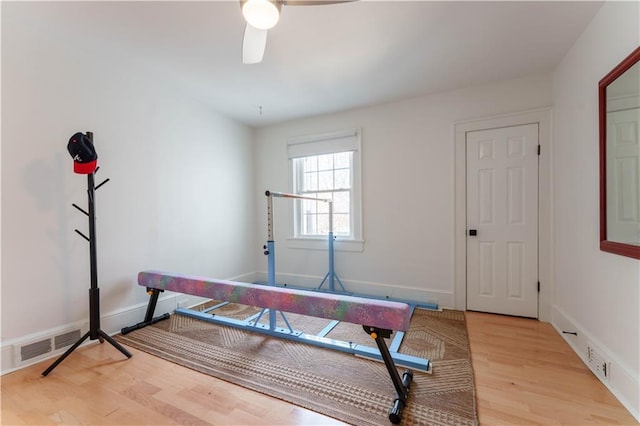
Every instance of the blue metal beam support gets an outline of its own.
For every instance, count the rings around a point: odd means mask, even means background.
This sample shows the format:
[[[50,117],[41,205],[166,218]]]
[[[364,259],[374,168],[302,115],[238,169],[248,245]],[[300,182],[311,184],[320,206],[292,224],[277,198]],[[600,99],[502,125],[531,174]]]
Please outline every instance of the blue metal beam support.
[[[375,360],[384,361],[379,349],[362,345],[331,339],[325,337],[339,322],[334,320],[317,335],[310,335],[293,329],[282,311],[281,316],[288,328],[277,327],[277,310],[263,309],[260,313],[243,320],[236,319],[208,313],[217,307],[226,305],[224,302],[204,312],[181,308],[175,310],[175,313],[222,325],[234,327],[254,332],[304,343],[329,349],[340,351]],[[273,228],[273,215],[272,196],[291,198],[308,198],[292,194],[277,193],[266,191],[267,201],[267,216],[268,238],[264,254],[268,256],[267,264],[268,270],[268,285],[276,287],[275,258],[275,246]],[[391,356],[398,365],[426,372],[431,372],[431,364],[428,359],[397,353],[404,334],[400,332],[396,334],[392,347]],[[329,271],[317,290],[319,290],[327,279],[329,283],[329,291],[335,293],[335,280],[337,280],[344,293],[346,291],[335,273],[334,266],[334,238],[332,230],[331,204],[329,200],[314,199],[318,201],[328,201],[330,205],[329,260]],[[268,326],[259,322],[263,314],[268,312],[269,316]],[[411,305],[412,313],[415,305]]]
[[[336,291],[335,286],[335,282],[337,281],[343,293],[347,292],[345,288],[339,278],[335,272],[334,265],[334,243],[335,239],[334,235],[331,230],[328,235],[328,259],[329,269],[327,273],[316,290],[321,290],[325,282],[328,282],[328,291],[335,293]]]
[[[270,286],[276,286],[275,277],[275,246],[274,241],[270,239],[267,243],[268,259],[268,281]],[[276,328],[276,311],[272,310],[269,310],[269,326],[272,331]]]
[[[255,320],[250,321],[231,318],[183,308],[175,309],[175,313],[197,319],[221,325],[239,328],[248,331],[307,344],[351,354],[362,357],[379,361],[384,361],[378,348],[327,338],[323,334],[324,330],[317,335],[312,335],[299,331],[269,325],[260,323]],[[433,372],[429,359],[403,354],[392,351],[391,356],[397,365],[429,373]]]

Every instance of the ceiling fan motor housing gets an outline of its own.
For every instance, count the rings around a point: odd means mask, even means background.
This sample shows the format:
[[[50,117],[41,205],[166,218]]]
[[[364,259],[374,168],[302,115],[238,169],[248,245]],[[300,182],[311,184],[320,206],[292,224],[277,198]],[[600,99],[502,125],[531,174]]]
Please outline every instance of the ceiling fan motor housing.
[[[241,8],[244,17],[248,24],[258,29],[267,30],[274,27],[278,22],[282,5],[281,1],[275,0],[240,0]]]

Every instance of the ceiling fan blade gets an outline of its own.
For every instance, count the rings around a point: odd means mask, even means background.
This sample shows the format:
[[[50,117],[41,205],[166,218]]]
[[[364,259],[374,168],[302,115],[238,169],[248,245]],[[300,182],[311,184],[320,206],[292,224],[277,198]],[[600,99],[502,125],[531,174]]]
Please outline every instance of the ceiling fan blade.
[[[251,26],[248,23],[245,27],[242,50],[242,58],[244,64],[255,64],[261,62],[263,58],[266,46],[267,34],[268,30],[261,30]]]

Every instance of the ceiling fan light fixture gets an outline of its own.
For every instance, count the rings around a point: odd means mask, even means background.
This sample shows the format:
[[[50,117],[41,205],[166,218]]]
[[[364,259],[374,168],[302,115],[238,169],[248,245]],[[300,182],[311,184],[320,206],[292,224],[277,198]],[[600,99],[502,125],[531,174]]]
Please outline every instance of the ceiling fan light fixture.
[[[257,29],[266,30],[273,28],[277,23],[279,19],[281,4],[278,0],[247,0],[242,3],[242,13],[248,24]]]

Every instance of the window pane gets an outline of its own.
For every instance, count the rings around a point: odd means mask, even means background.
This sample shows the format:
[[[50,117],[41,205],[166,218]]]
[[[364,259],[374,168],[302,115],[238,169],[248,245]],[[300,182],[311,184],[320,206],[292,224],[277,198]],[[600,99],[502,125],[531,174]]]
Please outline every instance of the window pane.
[[[302,200],[302,210],[305,215],[315,214],[317,212],[316,207],[316,202],[311,200]]]
[[[333,154],[327,154],[325,155],[321,155],[316,157],[318,162],[318,170],[332,170],[334,166],[333,165]]]
[[[350,235],[350,218],[348,214],[334,214],[334,218],[333,222],[334,234],[339,235]]]
[[[331,200],[333,197],[333,192],[319,192],[313,196],[324,200]]]
[[[329,203],[327,202],[317,202],[317,212],[323,214],[327,214],[328,216],[329,210]],[[320,198],[325,198],[323,197],[322,197]]]
[[[350,213],[350,193],[345,191],[340,192],[335,192],[333,199],[333,207],[334,213]]]
[[[315,171],[311,173],[304,173],[304,182],[302,190],[303,192],[310,191],[314,191],[318,189],[318,175]]]
[[[317,158],[316,156],[312,156],[310,157],[305,157],[302,159],[296,159],[296,161],[302,160],[303,162],[304,171],[317,171],[318,167],[317,162]]]
[[[316,235],[324,235],[328,234],[329,230],[329,215],[327,214],[322,214],[317,216],[317,230]]]
[[[343,189],[350,188],[350,171],[347,169],[341,169],[335,170],[334,185],[334,189]]]
[[[302,232],[306,235],[314,235],[316,232],[316,215],[314,214],[304,214],[303,217],[303,225]]]
[[[343,153],[338,153],[334,154],[334,168],[338,169],[343,168],[350,168],[351,166],[351,162],[352,152],[341,152]]]
[[[329,190],[334,188],[333,183],[333,171],[331,170],[329,171],[324,171],[318,172],[318,185],[317,189],[320,190]]]

